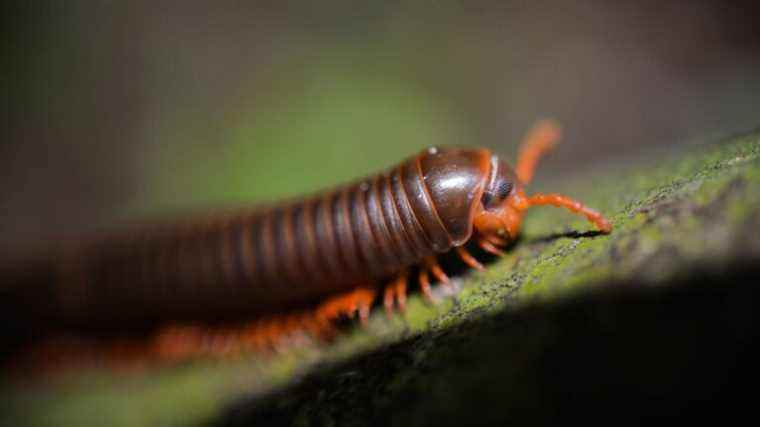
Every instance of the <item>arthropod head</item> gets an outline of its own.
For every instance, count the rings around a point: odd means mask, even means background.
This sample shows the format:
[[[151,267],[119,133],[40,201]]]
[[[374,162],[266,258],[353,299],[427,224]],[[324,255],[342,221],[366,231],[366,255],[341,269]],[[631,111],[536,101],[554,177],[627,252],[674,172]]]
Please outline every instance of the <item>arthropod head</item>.
[[[531,181],[538,159],[555,145],[561,135],[559,127],[554,121],[546,120],[538,122],[525,138],[519,156],[516,168],[513,169],[495,156],[491,157],[489,176],[481,198],[481,203],[473,218],[473,224],[478,233],[494,244],[504,244],[516,237],[525,211],[532,206],[543,205],[551,205],[564,208],[574,213],[583,215],[603,233],[612,232],[612,224],[599,213],[577,201],[560,194],[544,194],[536,193],[526,197],[524,187]]]
[[[490,170],[480,201],[473,219],[473,224],[478,233],[485,236],[497,236],[500,240],[509,241],[516,237],[525,210],[520,208],[521,202],[525,197],[522,189],[522,185],[514,171],[506,162],[493,155],[490,162]]]

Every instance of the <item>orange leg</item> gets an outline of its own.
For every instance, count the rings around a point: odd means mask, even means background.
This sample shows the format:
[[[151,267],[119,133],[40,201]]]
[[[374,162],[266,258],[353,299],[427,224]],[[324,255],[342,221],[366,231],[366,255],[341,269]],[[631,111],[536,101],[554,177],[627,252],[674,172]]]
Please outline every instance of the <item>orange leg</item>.
[[[496,246],[505,246],[509,243],[508,240],[502,237],[495,235],[483,235],[482,238],[492,244]]]
[[[560,194],[545,194],[537,193],[525,199],[519,209],[526,209],[531,206],[542,205],[551,205],[564,208],[574,213],[577,213],[585,216],[589,222],[593,223],[602,233],[610,233],[613,227],[611,223],[598,212],[585,206],[579,202]]]
[[[305,332],[316,338],[320,337],[329,338],[335,335],[335,329],[329,319],[321,318],[316,314],[308,312],[308,313],[301,313],[301,321]]]
[[[454,289],[449,278],[442,269],[437,261],[433,256],[424,260],[427,267],[436,279],[449,291],[453,292]]]
[[[384,304],[386,315],[390,318],[393,313],[394,303],[402,313],[405,309],[406,299],[406,286],[407,278],[405,272],[400,275],[391,283],[386,286],[384,293]]]
[[[253,329],[249,331],[250,337],[255,349],[260,350],[269,350],[270,348],[269,340],[271,335],[271,325],[273,321],[269,319],[257,323]]]
[[[525,137],[522,144],[515,170],[518,179],[524,184],[529,183],[532,179],[538,160],[558,142],[561,135],[561,131],[559,126],[556,122],[549,120],[541,120],[535,124]]]
[[[215,351],[226,357],[233,358],[238,357],[243,349],[241,345],[240,332],[241,331],[235,330],[224,333],[217,337],[216,347]]]
[[[170,326],[157,335],[153,340],[152,345],[152,351],[162,359],[168,361],[175,361],[184,359],[198,352],[203,338],[203,333],[200,328],[188,326]],[[121,355],[116,355],[116,359],[123,359]]]
[[[494,255],[499,256],[504,256],[506,253],[494,245],[490,242],[482,238],[478,238],[477,241],[478,245],[485,251]]]
[[[386,315],[389,319],[392,315],[393,311],[395,299],[395,286],[389,285],[385,288],[384,293],[383,304],[385,308]]]
[[[267,319],[265,320],[261,320],[254,322],[249,326],[243,328],[241,332],[244,347],[258,351],[269,351],[271,347],[269,342],[270,332],[270,327],[273,320],[271,319]]]
[[[396,285],[396,302],[398,307],[401,312],[404,312],[406,308],[406,299],[407,279],[405,273],[400,281],[398,281]]]
[[[287,346],[297,341],[303,337],[305,328],[302,319],[303,316],[299,313],[295,313],[285,317],[282,321],[283,334],[279,341],[284,342]]]
[[[368,287],[358,287],[353,291],[329,299],[318,307],[317,312],[317,317],[328,321],[344,315],[351,317],[358,313],[361,322],[365,323],[368,318],[370,307],[375,297],[375,290]]]
[[[420,285],[420,288],[424,298],[431,303],[435,303],[435,299],[432,294],[431,287],[427,270],[422,267],[419,272],[418,280]]]
[[[374,299],[374,293],[370,298],[359,299],[357,302],[357,311],[360,321],[362,325],[366,325],[369,318],[370,310],[372,302]]]
[[[479,271],[484,271],[485,269],[483,265],[479,262],[461,246],[456,248],[457,253],[464,263],[473,268]]]

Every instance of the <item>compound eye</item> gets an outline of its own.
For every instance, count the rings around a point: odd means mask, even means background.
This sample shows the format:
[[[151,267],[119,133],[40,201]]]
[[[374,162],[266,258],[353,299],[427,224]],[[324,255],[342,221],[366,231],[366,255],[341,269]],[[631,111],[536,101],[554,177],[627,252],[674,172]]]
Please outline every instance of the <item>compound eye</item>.
[[[498,184],[489,189],[483,193],[483,197],[482,201],[484,206],[487,208],[494,207],[501,204],[509,195],[512,189],[513,185],[509,182],[505,180],[501,180]]]
[[[497,187],[496,192],[496,197],[501,201],[502,201],[507,198],[512,189],[512,183],[511,183],[507,181],[501,181]]]

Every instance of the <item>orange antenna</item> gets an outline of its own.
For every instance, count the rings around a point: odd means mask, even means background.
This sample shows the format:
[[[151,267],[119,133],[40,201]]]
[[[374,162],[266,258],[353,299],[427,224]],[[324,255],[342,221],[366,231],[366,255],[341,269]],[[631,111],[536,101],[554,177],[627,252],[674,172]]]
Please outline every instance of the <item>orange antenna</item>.
[[[550,205],[564,208],[574,213],[583,215],[603,233],[611,233],[613,225],[597,211],[588,207],[577,201],[563,195],[554,193],[550,194],[536,193],[524,199],[517,208],[524,210],[532,206],[543,205]]]
[[[524,184],[529,183],[532,179],[538,160],[558,142],[561,136],[561,129],[559,124],[553,120],[545,119],[536,123],[532,129],[527,133],[522,144],[515,170],[518,179]]]

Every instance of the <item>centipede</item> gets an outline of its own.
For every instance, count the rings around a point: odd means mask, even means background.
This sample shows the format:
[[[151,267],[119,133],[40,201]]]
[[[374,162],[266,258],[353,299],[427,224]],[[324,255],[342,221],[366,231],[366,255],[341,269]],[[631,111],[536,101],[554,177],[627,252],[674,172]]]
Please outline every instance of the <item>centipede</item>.
[[[60,333],[112,338],[137,331],[143,336],[140,346],[123,344],[136,342],[120,338],[110,351],[122,357],[133,352],[147,353],[166,361],[201,355],[270,347],[292,336],[327,337],[335,335],[337,318],[356,318],[364,324],[375,305],[389,316],[405,310],[408,290],[413,283],[427,302],[437,302],[433,287],[451,287],[451,280],[439,261],[442,255],[456,256],[466,267],[483,271],[484,265],[467,247],[475,247],[498,258],[518,236],[525,213],[534,206],[553,205],[583,216],[602,233],[611,233],[613,226],[602,214],[563,194],[525,193],[540,158],[560,141],[560,127],[552,120],[541,120],[526,134],[514,168],[486,148],[430,147],[377,174],[311,196],[261,208],[137,227],[81,239],[47,252],[32,262],[15,264],[20,273],[4,275],[1,298],[4,327],[33,344]],[[61,352],[61,346],[53,346],[53,352]]]

